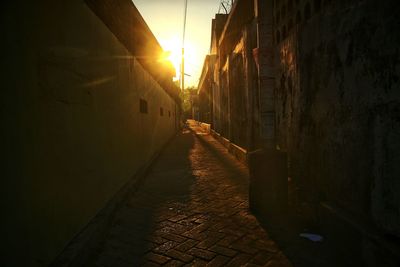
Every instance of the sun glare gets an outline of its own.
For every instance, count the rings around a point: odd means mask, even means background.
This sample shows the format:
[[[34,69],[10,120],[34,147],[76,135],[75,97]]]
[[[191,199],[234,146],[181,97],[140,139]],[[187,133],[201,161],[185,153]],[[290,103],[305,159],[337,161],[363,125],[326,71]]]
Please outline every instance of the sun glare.
[[[166,59],[170,61],[174,66],[178,75],[180,69],[181,53],[181,43],[178,37],[174,37],[167,40],[160,40],[160,43],[166,53]]]
[[[180,73],[181,58],[182,48],[182,40],[178,36],[174,36],[169,39],[165,39],[159,40],[161,45],[166,52],[165,57],[168,60],[174,65],[177,74],[176,78],[178,78]],[[188,40],[185,43],[185,73],[190,74],[188,75],[193,75],[194,68],[198,63],[198,52],[195,46]]]

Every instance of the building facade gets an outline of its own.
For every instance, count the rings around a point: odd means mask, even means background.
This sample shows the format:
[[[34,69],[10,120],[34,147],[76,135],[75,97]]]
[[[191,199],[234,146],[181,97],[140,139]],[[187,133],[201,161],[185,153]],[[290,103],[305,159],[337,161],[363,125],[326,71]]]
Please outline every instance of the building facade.
[[[328,221],[354,230],[360,237],[356,247],[380,253],[383,247],[398,246],[385,236],[400,237],[400,186],[398,182],[400,157],[399,112],[400,97],[399,82],[399,33],[394,30],[400,23],[397,15],[398,7],[395,1],[378,2],[373,0],[357,1],[301,0],[237,0],[227,18],[221,19],[220,14],[213,20],[211,50],[209,57],[216,61],[206,60],[199,86],[199,95],[210,99],[212,108],[201,112],[211,114],[211,127],[214,132],[240,147],[249,155],[259,149],[280,151],[286,155],[287,161],[289,204],[295,210],[305,214],[312,220],[330,228]]]
[[[174,72],[170,64],[160,62],[158,56],[162,53],[162,49],[132,2],[128,0],[80,1],[42,1],[3,3],[0,16],[4,49],[1,64],[2,78],[1,117],[2,127],[0,132],[2,145],[1,205],[4,212],[0,229],[3,241],[0,260],[2,266],[48,266],[64,249],[108,204],[113,203],[128,183],[138,181],[141,172],[164,145],[176,132],[180,123],[179,89],[171,83]]]

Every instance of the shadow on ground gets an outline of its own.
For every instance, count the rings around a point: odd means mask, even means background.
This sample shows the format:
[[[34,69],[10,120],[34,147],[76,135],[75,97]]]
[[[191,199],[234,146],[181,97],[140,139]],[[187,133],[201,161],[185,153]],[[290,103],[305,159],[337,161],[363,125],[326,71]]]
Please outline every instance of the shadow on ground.
[[[195,178],[192,173],[190,158],[190,154],[194,144],[194,137],[189,130],[183,130],[179,137],[174,139],[164,150],[149,171],[147,176],[136,192],[132,192],[127,203],[120,208],[116,213],[109,232],[97,249],[97,251],[87,264],[87,266],[106,265],[111,261],[111,265],[123,265],[123,259],[129,259],[130,263],[139,265],[143,263],[143,255],[152,248],[149,238],[153,232],[157,230],[158,225],[160,221],[164,220],[168,213],[165,213],[165,209],[170,210],[172,214],[179,213],[179,207],[190,200],[190,189],[193,184]],[[162,216],[158,214],[164,209]]]
[[[191,131],[187,128],[169,143],[154,163],[141,184],[134,190],[130,191],[116,211],[106,232],[89,259],[79,266],[115,267],[140,266],[205,266],[209,264],[213,266],[262,266],[292,266],[286,257],[250,212],[248,204],[248,171],[246,166],[239,162],[219,143],[209,135],[204,134],[197,125],[190,125]]]

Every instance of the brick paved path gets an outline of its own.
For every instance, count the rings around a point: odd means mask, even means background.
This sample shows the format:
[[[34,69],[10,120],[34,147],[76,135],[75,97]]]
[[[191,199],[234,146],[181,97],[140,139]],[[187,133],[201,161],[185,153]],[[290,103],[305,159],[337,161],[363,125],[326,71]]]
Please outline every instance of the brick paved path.
[[[231,157],[223,147],[209,135],[203,134],[192,124],[192,129],[197,132],[198,136],[186,129],[175,138],[158,159],[144,183],[124,207],[119,210],[106,240],[89,266],[115,267],[122,266],[229,266],[291,266],[291,264],[259,225],[256,219],[249,213],[247,197],[248,175],[246,167]]]

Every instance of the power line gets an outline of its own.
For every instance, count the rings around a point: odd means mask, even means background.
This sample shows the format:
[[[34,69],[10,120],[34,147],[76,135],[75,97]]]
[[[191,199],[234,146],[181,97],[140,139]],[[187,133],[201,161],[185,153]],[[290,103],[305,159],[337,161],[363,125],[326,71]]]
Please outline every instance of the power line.
[[[186,28],[186,24],[187,12],[187,8],[188,0],[184,0],[184,13],[183,28],[183,34],[182,43],[182,47],[184,47],[185,38]]]
[[[184,52],[185,40],[186,26],[187,8],[188,0],[184,0],[184,13],[183,30],[182,47],[182,51],[181,68],[181,76],[182,90],[184,90],[184,82],[185,78],[184,65]]]

